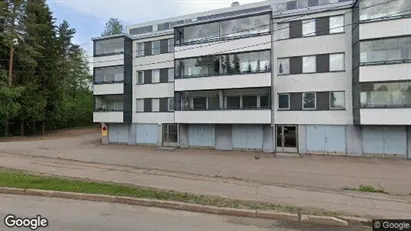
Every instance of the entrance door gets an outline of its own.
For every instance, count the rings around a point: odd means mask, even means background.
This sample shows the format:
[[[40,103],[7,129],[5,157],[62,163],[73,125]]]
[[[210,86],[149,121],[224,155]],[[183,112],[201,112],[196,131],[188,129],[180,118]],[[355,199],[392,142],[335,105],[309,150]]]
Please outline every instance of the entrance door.
[[[297,153],[298,152],[297,143],[297,126],[295,125],[277,125],[276,128],[276,141],[277,139],[276,146],[276,151],[279,152]]]
[[[178,144],[178,134],[177,130],[178,130],[177,124],[163,124],[163,146],[177,146]]]

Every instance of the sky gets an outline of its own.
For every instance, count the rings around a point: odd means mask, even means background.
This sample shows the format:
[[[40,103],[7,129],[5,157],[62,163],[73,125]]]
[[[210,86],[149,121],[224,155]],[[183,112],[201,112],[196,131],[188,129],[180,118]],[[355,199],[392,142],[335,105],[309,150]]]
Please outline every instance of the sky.
[[[155,20],[195,13],[220,8],[229,7],[234,0],[47,0],[48,4],[56,19],[56,23],[60,23],[64,20],[68,21],[72,28],[76,28],[76,35],[74,39],[75,43],[80,45],[86,50],[88,55],[92,55],[92,45],[91,38],[100,36],[104,29],[105,24],[110,17],[119,18],[125,26]],[[263,0],[237,0],[241,5],[249,3],[259,2]]]

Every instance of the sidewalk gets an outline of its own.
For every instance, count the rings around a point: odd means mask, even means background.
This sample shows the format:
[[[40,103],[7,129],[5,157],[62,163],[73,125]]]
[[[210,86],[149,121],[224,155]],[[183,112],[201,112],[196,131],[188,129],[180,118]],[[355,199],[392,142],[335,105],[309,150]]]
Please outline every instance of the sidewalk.
[[[222,177],[236,179],[268,185],[279,185],[297,187],[307,187],[313,189],[341,190],[345,188],[357,188],[362,184],[367,184],[382,189],[391,194],[411,196],[411,161],[399,159],[383,159],[328,156],[303,156],[303,158],[291,157],[276,157],[272,154],[244,152],[224,152],[212,150],[184,149],[178,149],[174,151],[160,151],[153,147],[142,147],[122,145],[99,145],[99,134],[93,134],[79,137],[50,140],[0,143],[0,153],[22,154],[36,156],[42,156],[127,166],[145,169],[155,169],[201,176]],[[260,156],[260,159],[255,159],[254,156]]]
[[[160,170],[151,170],[120,166],[109,164],[88,163],[80,161],[68,160],[63,160],[55,158],[34,157],[12,154],[8,154],[0,153],[0,162],[2,167],[17,169],[51,175],[117,182],[129,184],[138,185],[203,194],[219,195],[225,197],[249,200],[257,200],[290,205],[319,208],[335,212],[340,212],[373,218],[381,217],[388,218],[411,218],[411,205],[409,197],[401,196],[393,196],[381,194],[358,193],[346,191],[305,189],[299,188],[268,185],[261,183],[207,176],[203,176]]]

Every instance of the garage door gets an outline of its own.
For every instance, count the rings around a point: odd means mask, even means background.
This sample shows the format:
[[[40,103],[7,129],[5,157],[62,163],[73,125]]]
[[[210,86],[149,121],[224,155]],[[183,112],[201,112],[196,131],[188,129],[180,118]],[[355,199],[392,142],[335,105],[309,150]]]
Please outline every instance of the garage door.
[[[136,143],[139,144],[149,144],[154,145],[158,144],[159,130],[159,125],[157,124],[137,124],[136,129]]]
[[[346,130],[345,126],[339,126],[307,125],[306,129],[306,136],[307,150],[308,152],[327,153],[346,153]]]
[[[362,132],[363,142],[363,150],[365,154],[384,154],[391,155],[395,154],[400,155],[407,155],[407,139],[405,126],[392,126],[388,127],[378,126],[363,126]]]
[[[112,143],[128,143],[129,127],[129,125],[127,124],[109,124],[108,130],[109,136],[109,142]]]
[[[263,147],[263,126],[261,125],[233,125],[232,130],[232,138],[233,148],[238,149],[254,149],[261,150]]]
[[[215,147],[215,126],[213,125],[189,125],[188,132],[188,140],[189,146],[194,147]]]

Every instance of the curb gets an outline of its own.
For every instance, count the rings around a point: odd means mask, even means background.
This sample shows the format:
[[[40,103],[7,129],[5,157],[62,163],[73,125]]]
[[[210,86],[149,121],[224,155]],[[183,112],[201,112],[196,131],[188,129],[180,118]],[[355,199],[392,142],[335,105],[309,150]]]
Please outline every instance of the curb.
[[[116,203],[149,207],[155,207],[169,209],[220,215],[255,218],[278,220],[282,220],[294,222],[300,222],[310,224],[323,225],[340,226],[344,227],[351,226],[370,226],[372,221],[370,219],[345,216],[334,217],[328,216],[322,216],[308,215],[293,213],[287,213],[272,211],[252,210],[229,208],[202,205],[180,202],[157,200],[153,199],[135,198],[129,197],[78,193],[47,190],[27,189],[0,187],[0,193],[3,194],[24,195],[45,197],[54,198],[58,198],[90,201]]]

